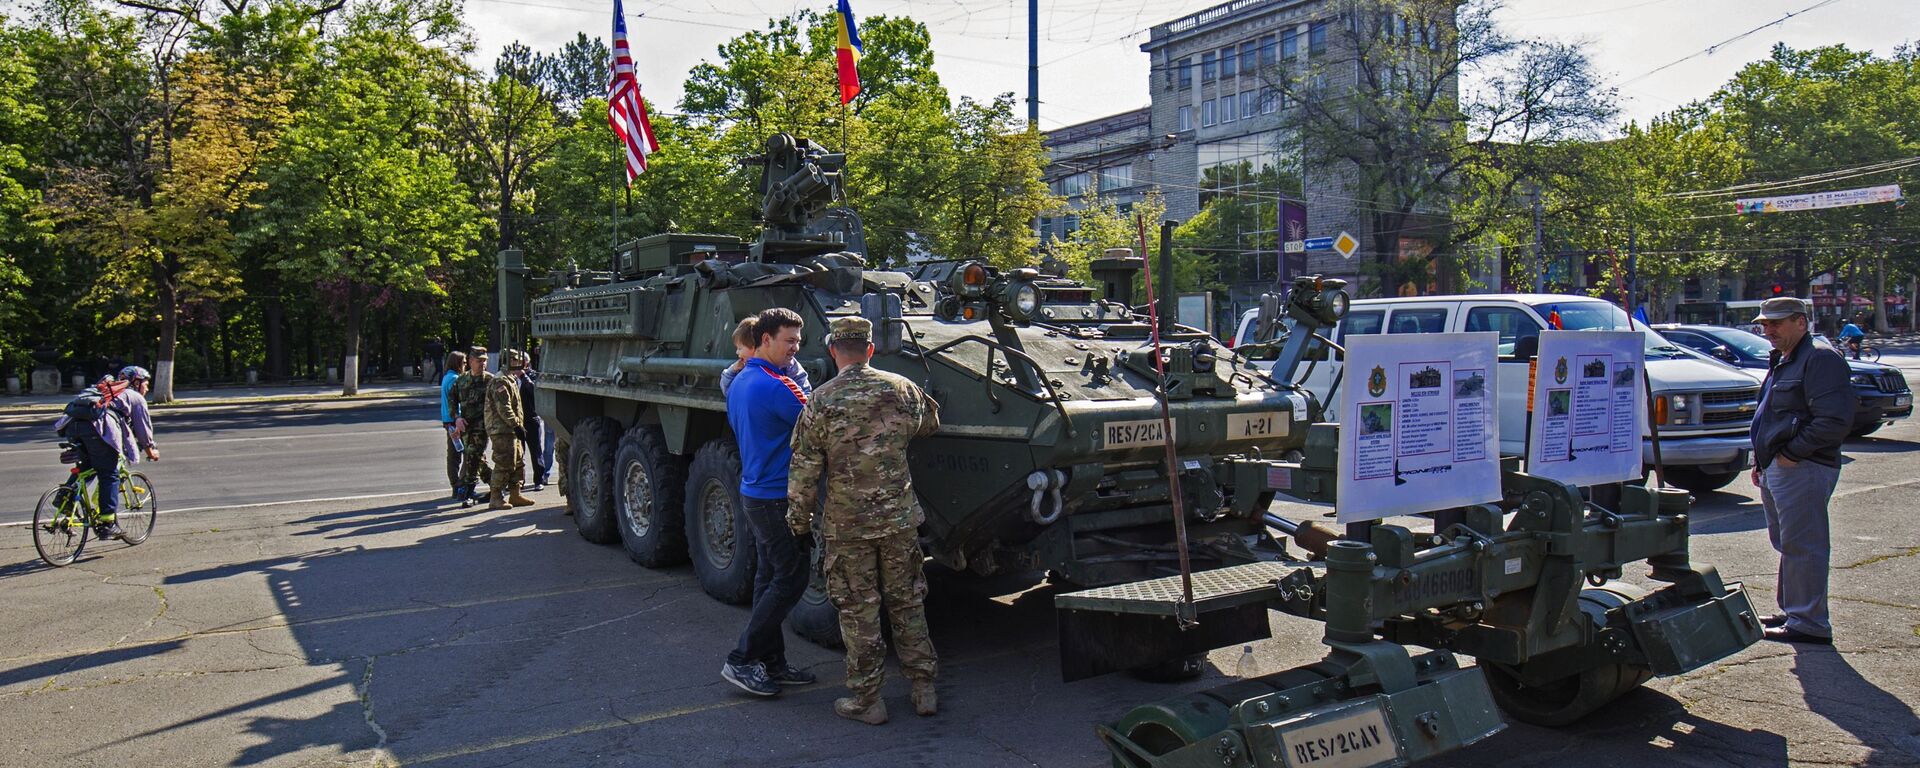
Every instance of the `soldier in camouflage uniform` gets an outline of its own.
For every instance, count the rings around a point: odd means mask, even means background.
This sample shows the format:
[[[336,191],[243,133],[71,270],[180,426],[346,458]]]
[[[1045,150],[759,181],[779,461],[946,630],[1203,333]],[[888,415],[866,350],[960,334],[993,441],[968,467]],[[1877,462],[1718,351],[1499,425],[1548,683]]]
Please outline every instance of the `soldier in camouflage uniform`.
[[[909,380],[871,367],[871,324],[861,317],[842,317],[832,321],[828,348],[840,371],[815,391],[799,417],[792,438],[793,455],[789,476],[789,527],[799,536],[809,536],[818,510],[824,547],[823,570],[847,649],[847,684],[854,696],[835,701],[836,715],[875,725],[886,722],[886,707],[880,695],[886,649],[880,621],[883,603],[903,672],[910,679],[914,711],[923,716],[937,712],[935,690],[936,658],[927,627],[923,603],[927,588],[917,530],[925,515],[916,501],[908,469],[907,447],[913,439],[931,434],[939,425],[937,404]],[[825,475],[826,498],[818,498],[821,476]]]
[[[536,504],[519,493],[523,471],[522,445],[525,438],[525,422],[521,399],[520,383],[528,358],[519,350],[509,349],[502,353],[507,372],[487,380],[485,397],[485,423],[488,439],[492,446],[492,477],[490,482],[489,509],[499,510]]]
[[[459,481],[463,499],[462,506],[469,506],[477,500],[475,490],[483,465],[488,441],[485,432],[485,403],[487,384],[494,376],[487,371],[488,351],[483,347],[475,346],[469,352],[468,371],[456,379],[454,389],[458,404],[458,417],[456,429],[464,443],[464,451],[459,473]]]

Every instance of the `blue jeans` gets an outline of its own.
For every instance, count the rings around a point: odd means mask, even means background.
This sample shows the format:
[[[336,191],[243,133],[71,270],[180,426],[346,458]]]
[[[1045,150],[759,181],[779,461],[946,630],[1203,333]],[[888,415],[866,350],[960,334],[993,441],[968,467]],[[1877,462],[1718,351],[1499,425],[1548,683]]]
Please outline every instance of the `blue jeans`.
[[[782,623],[803,595],[808,583],[808,560],[798,538],[793,535],[786,523],[787,499],[764,500],[741,496],[742,511],[753,539],[757,558],[751,611],[748,624],[741,634],[736,649],[729,654],[728,663],[738,665],[764,663],[771,669],[782,668],[786,663]]]
[[[120,501],[119,494],[120,480],[118,470],[120,453],[84,424],[74,430],[82,444],[78,466],[83,470],[92,470],[99,490],[98,511],[103,521],[114,521]]]

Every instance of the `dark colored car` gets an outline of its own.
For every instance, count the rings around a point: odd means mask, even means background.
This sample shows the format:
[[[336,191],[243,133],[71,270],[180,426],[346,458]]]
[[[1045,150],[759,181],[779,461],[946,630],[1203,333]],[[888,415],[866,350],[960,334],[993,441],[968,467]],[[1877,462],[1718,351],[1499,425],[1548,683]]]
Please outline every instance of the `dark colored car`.
[[[1867,435],[1884,425],[1911,415],[1913,409],[1911,392],[1901,371],[1893,366],[1848,359],[1852,371],[1851,382],[1859,398],[1851,434],[1856,437]],[[1771,344],[1764,338],[1746,331],[1722,326],[1667,324],[1652,327],[1674,343],[1697,351],[1733,366],[1760,371],[1767,369]],[[1816,336],[1814,341],[1839,351],[1827,338]]]

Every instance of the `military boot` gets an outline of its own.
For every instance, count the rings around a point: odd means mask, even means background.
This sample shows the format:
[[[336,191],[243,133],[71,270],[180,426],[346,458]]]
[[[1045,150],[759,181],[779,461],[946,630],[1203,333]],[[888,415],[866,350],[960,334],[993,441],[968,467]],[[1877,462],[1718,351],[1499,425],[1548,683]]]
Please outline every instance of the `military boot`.
[[[489,510],[504,510],[511,509],[512,505],[504,498],[502,490],[498,488],[492,488],[489,493]]]
[[[538,502],[527,498],[520,493],[521,484],[516,482],[509,486],[507,500],[510,506],[515,507],[533,506]]]
[[[917,680],[912,682],[910,698],[915,712],[920,716],[930,716],[936,714],[938,710],[936,689],[933,680]]]
[[[832,707],[837,716],[871,725],[880,725],[887,722],[888,716],[884,701],[876,697],[869,703],[863,703],[859,698],[849,697],[837,699]]]

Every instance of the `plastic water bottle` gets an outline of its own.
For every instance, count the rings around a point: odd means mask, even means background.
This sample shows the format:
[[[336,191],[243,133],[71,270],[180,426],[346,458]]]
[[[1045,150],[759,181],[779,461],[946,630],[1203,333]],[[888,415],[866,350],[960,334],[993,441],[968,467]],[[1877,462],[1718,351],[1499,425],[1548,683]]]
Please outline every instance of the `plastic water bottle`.
[[[1247,678],[1254,675],[1255,660],[1252,645],[1244,645],[1240,656],[1236,664],[1235,673],[1236,677]]]

